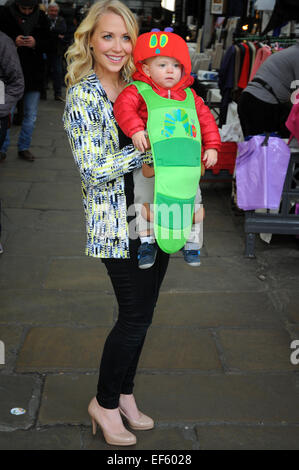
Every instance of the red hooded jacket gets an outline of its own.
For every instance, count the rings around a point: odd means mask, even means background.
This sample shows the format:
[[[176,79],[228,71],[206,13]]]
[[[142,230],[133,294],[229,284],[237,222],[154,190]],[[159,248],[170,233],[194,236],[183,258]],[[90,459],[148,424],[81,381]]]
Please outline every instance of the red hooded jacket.
[[[194,79],[191,75],[191,62],[187,44],[182,38],[173,33],[164,32],[146,33],[139,36],[134,51],[134,60],[137,71],[133,74],[133,79],[148,83],[156,93],[162,97],[182,101],[186,98],[186,94],[185,89],[193,84]],[[134,133],[145,129],[148,116],[146,103],[134,85],[130,85],[121,92],[114,104],[114,115],[120,127],[127,136],[131,138]],[[176,58],[183,66],[183,70],[181,79],[177,85],[170,89],[160,87],[149,77],[142,71],[142,60],[151,57],[157,56],[159,54],[166,56]],[[217,125],[211,112],[200,97],[196,95],[195,91],[191,89],[194,96],[196,109],[201,129],[203,150],[212,149],[220,150],[221,145],[221,141]],[[164,44],[166,37],[166,44]]]

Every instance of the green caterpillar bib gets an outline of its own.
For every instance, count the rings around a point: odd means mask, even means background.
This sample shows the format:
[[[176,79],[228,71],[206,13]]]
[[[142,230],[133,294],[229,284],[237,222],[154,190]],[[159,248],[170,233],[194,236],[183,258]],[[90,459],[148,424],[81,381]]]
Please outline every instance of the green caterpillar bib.
[[[150,85],[140,81],[133,82],[147,105],[148,115],[147,128],[153,156],[155,175],[154,208],[154,233],[159,246],[165,253],[173,253],[178,251],[183,247],[189,236],[191,230],[194,210],[194,202],[201,174],[201,135],[199,122],[197,116],[193,94],[189,88],[186,89],[186,98],[183,102],[161,97],[153,91]]]

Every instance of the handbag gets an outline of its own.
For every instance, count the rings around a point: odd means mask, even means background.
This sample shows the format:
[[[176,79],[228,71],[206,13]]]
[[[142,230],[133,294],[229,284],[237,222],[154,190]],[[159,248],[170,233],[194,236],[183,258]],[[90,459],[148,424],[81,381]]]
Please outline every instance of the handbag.
[[[264,135],[256,135],[245,141],[238,144],[238,156],[236,160],[237,203],[239,208],[245,210],[268,209],[279,209],[283,187],[290,158],[290,150],[286,143],[280,138],[269,134]]]

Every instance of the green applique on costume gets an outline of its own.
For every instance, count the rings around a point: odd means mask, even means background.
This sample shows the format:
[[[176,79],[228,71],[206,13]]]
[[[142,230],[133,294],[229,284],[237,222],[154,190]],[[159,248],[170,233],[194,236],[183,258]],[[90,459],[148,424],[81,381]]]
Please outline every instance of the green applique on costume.
[[[174,253],[181,249],[187,240],[191,231],[194,209],[194,202],[201,174],[201,133],[192,92],[188,87],[186,91],[186,99],[181,101],[164,98],[153,91],[150,85],[140,81],[136,81],[130,84],[135,85],[147,105],[148,115],[147,129],[153,156],[155,175],[154,210],[154,231],[157,242],[161,249],[167,253]]]

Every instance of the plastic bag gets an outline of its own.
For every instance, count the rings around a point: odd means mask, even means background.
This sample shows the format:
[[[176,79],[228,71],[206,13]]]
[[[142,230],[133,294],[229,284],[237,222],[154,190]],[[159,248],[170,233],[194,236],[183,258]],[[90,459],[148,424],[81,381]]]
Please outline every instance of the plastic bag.
[[[237,105],[235,102],[229,103],[227,115],[226,122],[219,131],[221,138],[221,142],[240,142],[244,140],[244,138],[239,118],[237,109]]]
[[[239,153],[236,162],[237,203],[242,210],[269,209],[279,209],[283,187],[290,158],[290,150],[286,143],[279,137],[272,137],[261,135],[257,135],[244,142],[238,144]]]

